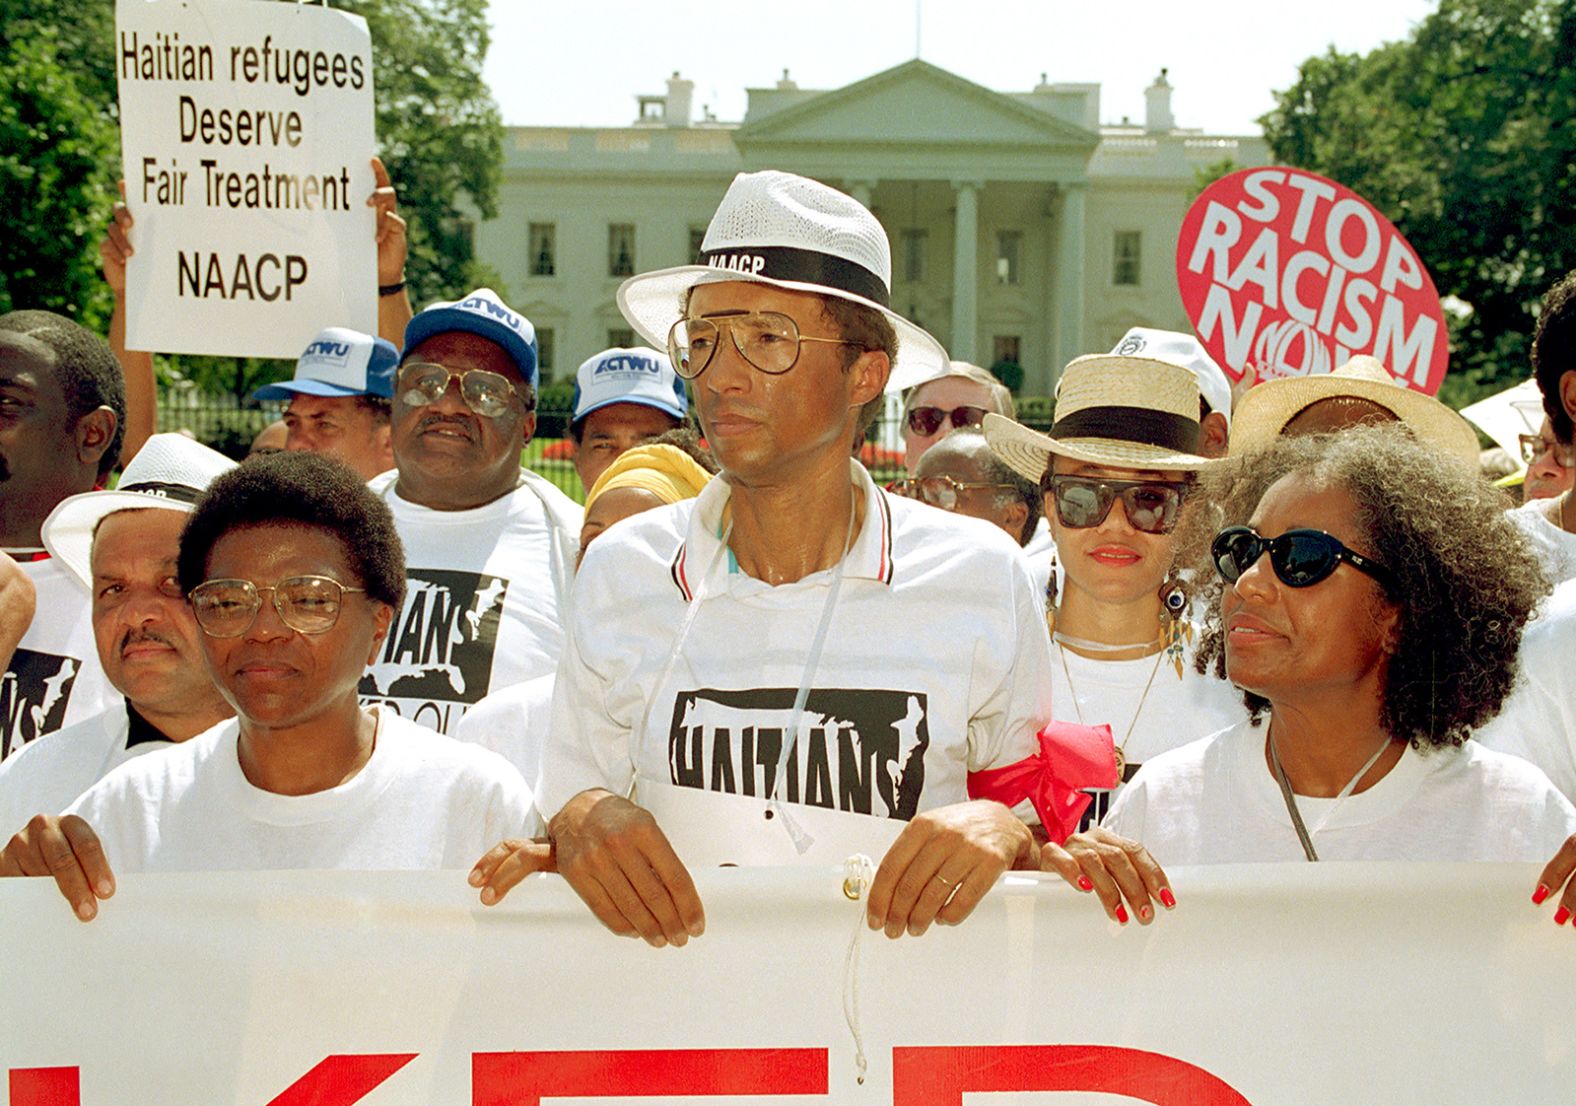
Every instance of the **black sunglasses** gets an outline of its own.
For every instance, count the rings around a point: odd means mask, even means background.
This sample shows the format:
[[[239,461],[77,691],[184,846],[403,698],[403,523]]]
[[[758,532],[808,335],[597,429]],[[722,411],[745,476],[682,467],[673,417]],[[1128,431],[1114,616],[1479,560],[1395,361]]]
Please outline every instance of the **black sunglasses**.
[[[933,406],[912,407],[907,416],[908,427],[915,433],[922,436],[932,436],[948,420],[954,429],[980,425],[987,410],[978,406],[964,405],[949,410]]]
[[[1354,552],[1330,534],[1312,529],[1293,529],[1271,539],[1262,538],[1251,526],[1226,527],[1215,536],[1211,548],[1211,558],[1219,574],[1227,583],[1235,584],[1266,552],[1277,578],[1287,586],[1298,588],[1311,586],[1330,576],[1343,560],[1383,584],[1389,584],[1393,578],[1388,569],[1371,559]]]
[[[1058,520],[1064,527],[1079,529],[1096,527],[1105,521],[1114,503],[1120,498],[1128,524],[1135,530],[1152,534],[1171,533],[1179,521],[1182,507],[1189,485],[1182,482],[1147,481],[1126,481],[1046,473],[1041,483],[1041,491],[1053,498]]]

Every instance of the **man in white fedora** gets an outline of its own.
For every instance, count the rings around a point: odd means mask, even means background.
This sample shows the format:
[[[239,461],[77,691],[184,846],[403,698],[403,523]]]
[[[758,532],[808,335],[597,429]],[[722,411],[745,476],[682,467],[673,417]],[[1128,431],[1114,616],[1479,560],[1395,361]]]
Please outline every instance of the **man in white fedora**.
[[[268,401],[289,401],[283,417],[286,428],[285,450],[321,453],[342,461],[366,481],[394,467],[390,423],[393,374],[400,357],[394,345],[387,340],[342,327],[329,327],[317,334],[299,358],[292,379],[260,387],[251,398]]]
[[[1396,380],[1380,360],[1360,354],[1330,373],[1268,380],[1253,387],[1236,403],[1231,430],[1230,452],[1234,455],[1269,446],[1280,435],[1336,433],[1351,426],[1384,423],[1397,423],[1421,443],[1438,451],[1440,455],[1477,472],[1480,449],[1475,430],[1464,418],[1435,398],[1410,388]]]
[[[1010,794],[971,802],[992,770],[1040,764],[1038,733],[1050,716],[1048,638],[1024,559],[1000,528],[883,493],[850,454],[891,380],[909,384],[941,374],[948,362],[932,337],[888,308],[890,248],[879,222],[854,199],[805,177],[771,171],[737,176],[708,226],[698,263],[630,278],[617,294],[623,313],[647,341],[667,344],[676,371],[691,382],[699,423],[723,471],[697,498],[630,518],[600,536],[580,566],[540,783],[540,810],[550,818],[550,843],[505,842],[481,859],[470,880],[492,904],[528,871],[554,865],[611,930],[659,945],[684,943],[704,930],[704,911],[687,869],[714,864],[840,864],[853,852],[883,858],[867,895],[867,922],[892,937],[962,920],[1005,869],[1036,866],[1038,849]]]
[[[1230,383],[1224,372],[1193,334],[1146,327],[1133,327],[1128,330],[1111,351],[1113,355],[1143,358],[1180,366],[1193,374],[1197,381],[1200,394],[1200,436],[1198,453],[1205,458],[1213,459],[1227,456],[1232,414]]]
[[[627,449],[681,426],[689,408],[684,382],[675,372],[667,355],[650,348],[614,348],[589,357],[577,370],[573,395],[570,431],[575,450],[573,461],[584,490],[588,493],[602,473]]]
[[[78,494],[62,501],[43,524],[42,540],[58,564],[91,594],[91,622],[99,659],[111,685],[125,697],[124,704],[36,740],[0,766],[0,837],[8,837],[36,813],[56,814],[115,766],[133,757],[189,739],[233,715],[213,683],[201,651],[197,624],[175,577],[179,536],[193,505],[214,477],[236,467],[228,458],[178,433],[154,434],[126,467],[117,489]]]

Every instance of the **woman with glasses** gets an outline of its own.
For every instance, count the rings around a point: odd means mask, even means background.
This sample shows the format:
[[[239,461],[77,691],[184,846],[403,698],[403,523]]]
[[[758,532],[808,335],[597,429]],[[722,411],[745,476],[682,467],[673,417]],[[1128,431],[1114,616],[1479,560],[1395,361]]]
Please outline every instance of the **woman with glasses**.
[[[37,819],[0,855],[0,874],[52,874],[45,858],[63,850],[78,861],[52,873],[80,917],[89,918],[112,892],[114,872],[341,868],[426,869],[467,867],[495,841],[527,832],[531,794],[517,771],[496,754],[434,734],[385,708],[362,708],[357,685],[390,627],[404,592],[403,552],[389,510],[347,467],[314,454],[284,453],[254,459],[213,481],[182,533],[177,574],[199,624],[206,661],[220,692],[237,715],[190,741],[127,763],[80,796],[63,818]]]
[[[1506,517],[1498,494],[1394,428],[1379,427],[1278,443],[1215,478],[1224,521],[1209,551],[1214,581],[1199,665],[1222,671],[1244,691],[1251,719],[1150,762],[1117,801],[1102,827],[1042,853],[1044,863],[1099,897],[1120,921],[1121,895],[1134,907],[1175,902],[1153,857],[1167,864],[1323,860],[1550,861],[1531,896],[1536,904],[1565,891],[1556,921],[1562,924],[1576,907],[1576,887],[1565,888],[1576,865],[1576,812],[1538,769],[1520,759],[1486,750],[1468,737],[1498,711],[1513,683],[1522,629],[1548,587],[1539,566]]]
[[[1048,611],[1053,633],[1052,708],[1057,722],[1110,725],[1117,749],[1120,787],[1150,757],[1237,722],[1244,716],[1239,697],[1226,682],[1194,669],[1187,582],[1178,569],[1178,529],[1197,494],[1195,475],[1211,463],[1196,453],[1200,437],[1198,384],[1189,370],[1157,360],[1113,355],[1080,357],[1066,367],[1058,392],[1056,419],[1048,435],[992,415],[983,426],[992,449],[1018,472],[1040,484],[1064,580]],[[1111,794],[1101,792],[1086,817],[1086,824],[1103,816]]]

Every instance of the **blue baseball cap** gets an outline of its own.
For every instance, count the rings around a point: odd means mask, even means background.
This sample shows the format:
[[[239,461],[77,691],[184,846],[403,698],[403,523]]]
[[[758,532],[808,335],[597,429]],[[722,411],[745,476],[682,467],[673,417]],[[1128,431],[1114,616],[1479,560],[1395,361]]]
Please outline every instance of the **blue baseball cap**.
[[[259,400],[288,400],[299,394],[328,397],[371,395],[386,398],[392,398],[394,370],[399,360],[398,350],[387,340],[346,328],[329,327],[319,333],[298,359],[295,374],[291,380],[267,385],[254,391],[252,398]]]
[[[407,353],[427,339],[439,334],[456,331],[467,332],[494,342],[508,354],[522,378],[534,388],[538,385],[537,345],[534,327],[527,318],[507,306],[493,290],[481,287],[459,301],[434,303],[415,315],[407,325],[404,337],[404,348]]]
[[[597,354],[585,361],[577,370],[572,405],[572,422],[578,422],[596,410],[617,403],[631,403],[651,407],[682,421],[689,408],[683,380],[678,377],[667,354],[648,348],[613,348]]]

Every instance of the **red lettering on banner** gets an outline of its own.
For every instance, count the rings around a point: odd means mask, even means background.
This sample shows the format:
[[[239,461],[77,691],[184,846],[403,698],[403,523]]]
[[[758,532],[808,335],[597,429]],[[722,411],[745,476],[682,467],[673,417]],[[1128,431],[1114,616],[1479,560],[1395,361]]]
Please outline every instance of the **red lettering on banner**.
[[[827,1094],[828,1088],[828,1050],[811,1049],[708,1049],[553,1051],[477,1053],[472,1057],[473,1106],[539,1106],[543,1097],[779,1095]]]
[[[1217,1077],[1185,1061],[1151,1052],[1116,1047],[1081,1045],[1036,1046],[896,1047],[893,1051],[893,1106],[962,1106],[965,1092],[1096,1092],[1121,1095],[1162,1106],[1252,1106],[1247,1099]]]
[[[80,1069],[76,1067],[10,1069],[8,1081],[10,1106],[80,1106]]]
[[[267,1106],[348,1106],[359,1101],[413,1059],[418,1054],[368,1054],[364,1055],[332,1055],[327,1057],[270,1102]]]

